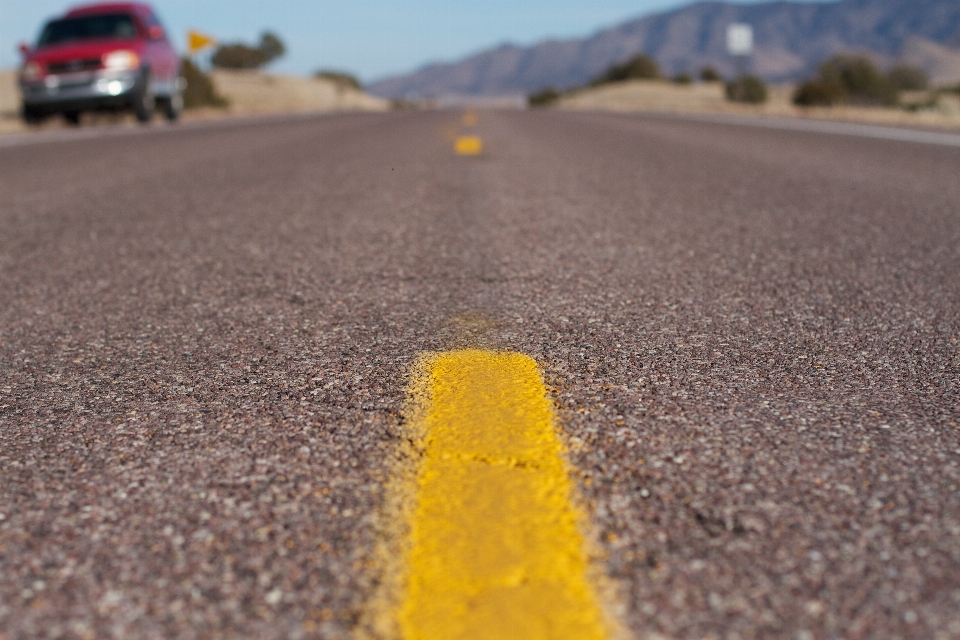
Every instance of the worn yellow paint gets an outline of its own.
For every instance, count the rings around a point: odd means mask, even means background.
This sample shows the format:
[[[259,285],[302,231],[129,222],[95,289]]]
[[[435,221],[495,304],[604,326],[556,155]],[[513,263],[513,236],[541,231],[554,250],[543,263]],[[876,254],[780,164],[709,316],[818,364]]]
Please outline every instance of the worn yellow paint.
[[[408,512],[410,517],[405,574],[397,614],[400,635],[407,640],[497,640],[602,639],[610,635],[594,588],[588,576],[588,559],[580,527],[581,515],[573,502],[573,489],[554,424],[554,417],[536,362],[523,354],[465,350],[431,355],[412,382],[415,409],[411,432],[421,436],[422,458],[416,479],[415,506]]]
[[[456,138],[454,145],[455,152],[459,155],[480,155],[483,151],[483,144],[481,138],[477,136],[461,136]]]

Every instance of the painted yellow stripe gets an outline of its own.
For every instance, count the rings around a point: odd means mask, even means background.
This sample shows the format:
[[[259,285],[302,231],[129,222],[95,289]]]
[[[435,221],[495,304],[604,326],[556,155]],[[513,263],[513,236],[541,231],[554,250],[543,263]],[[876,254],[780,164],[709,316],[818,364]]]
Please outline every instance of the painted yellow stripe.
[[[460,155],[480,155],[483,151],[483,144],[481,138],[477,136],[463,136],[456,138],[454,145],[455,152]]]
[[[401,636],[408,640],[604,639],[609,635],[595,590],[588,577],[588,558],[578,525],[582,517],[572,502],[573,487],[564,462],[562,446],[555,431],[553,414],[536,362],[523,354],[465,350],[432,355],[412,382],[415,401],[414,429],[422,435],[423,458],[417,476],[415,506],[412,510],[404,592],[397,612]]]

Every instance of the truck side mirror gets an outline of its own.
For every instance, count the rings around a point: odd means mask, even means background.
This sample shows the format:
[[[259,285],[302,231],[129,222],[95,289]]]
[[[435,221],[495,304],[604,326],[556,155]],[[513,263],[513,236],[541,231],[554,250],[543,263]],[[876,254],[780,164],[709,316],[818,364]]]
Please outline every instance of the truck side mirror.
[[[25,42],[21,42],[18,46],[18,50],[21,54],[25,56],[29,55],[31,50],[29,45]]]
[[[158,25],[151,25],[148,30],[149,37],[156,40],[160,39],[164,37],[164,31],[162,27]]]

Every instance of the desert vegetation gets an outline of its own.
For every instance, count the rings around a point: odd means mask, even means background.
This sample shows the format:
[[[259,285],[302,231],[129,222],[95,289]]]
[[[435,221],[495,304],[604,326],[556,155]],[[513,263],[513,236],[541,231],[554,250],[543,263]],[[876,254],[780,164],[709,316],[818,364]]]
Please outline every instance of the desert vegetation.
[[[639,54],[621,63],[616,63],[607,68],[603,73],[596,77],[590,82],[590,86],[599,86],[610,83],[636,79],[651,80],[661,78],[659,64],[651,57],[643,54]]]
[[[228,106],[228,101],[217,93],[215,86],[209,75],[205,73],[189,58],[184,58],[181,63],[181,74],[186,82],[182,95],[185,108],[190,109],[204,107],[224,108]]]
[[[716,66],[705,65],[694,73],[687,71],[665,73],[651,56],[642,54],[611,65],[582,86],[564,88],[546,86],[526,96],[530,107],[558,107],[564,109],[597,109],[621,111],[662,110],[714,112],[739,112],[748,107],[750,111],[785,117],[811,117],[896,123],[923,123],[929,126],[955,127],[960,120],[960,84],[935,87],[923,69],[901,62],[885,68],[879,67],[866,55],[834,55],[820,64],[815,75],[797,84],[768,84],[760,77],[748,74],[724,78]],[[813,110],[808,107],[827,107]]]
[[[929,84],[928,78],[922,70],[906,65],[898,65],[885,73],[878,69],[871,59],[865,55],[839,54],[828,59],[819,66],[817,76],[800,84],[794,93],[793,103],[802,106],[829,106],[845,104],[856,106],[895,106],[899,104],[901,91],[925,90]]]
[[[343,89],[347,89],[362,90],[362,86],[359,80],[353,75],[347,72],[327,69],[322,69],[315,72],[314,77],[320,79],[324,79],[333,83],[337,86]]]
[[[750,75],[742,75],[735,79],[725,84],[725,92],[726,96],[729,101],[747,104],[761,104],[767,101],[768,94],[767,87],[763,80],[756,76]]]
[[[704,66],[700,71],[700,77],[701,81],[706,82],[717,82],[723,80],[720,74],[715,67],[711,66]]]
[[[547,87],[533,93],[529,94],[528,99],[529,106],[534,107],[541,107],[548,106],[557,102],[562,97],[562,93],[553,87]]]
[[[264,32],[257,47],[241,43],[222,44],[214,53],[211,60],[214,67],[225,69],[258,69],[283,56],[286,51],[285,46],[278,36],[270,32]]]
[[[654,58],[645,54],[638,54],[626,60],[612,65],[595,77],[585,87],[576,87],[565,91],[552,87],[546,87],[527,95],[528,105],[532,107],[545,107],[559,102],[564,96],[576,94],[586,89],[597,88],[633,80],[667,80],[674,84],[684,86],[693,84],[694,78],[689,72],[683,71],[665,79],[658,63]],[[726,96],[731,101],[750,104],[758,104],[767,101],[767,89],[765,84],[759,77],[743,75],[726,84]],[[706,66],[700,70],[699,77],[702,82],[716,82],[723,81],[721,75],[714,67]]]

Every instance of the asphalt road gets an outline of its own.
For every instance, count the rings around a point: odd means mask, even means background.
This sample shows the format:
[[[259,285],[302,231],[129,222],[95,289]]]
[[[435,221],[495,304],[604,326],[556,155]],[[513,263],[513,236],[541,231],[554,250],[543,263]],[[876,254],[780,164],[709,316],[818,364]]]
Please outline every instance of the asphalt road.
[[[0,149],[0,638],[255,638],[346,637],[364,624],[364,607],[376,587],[385,485],[405,435],[402,414],[410,365],[421,352],[469,346],[521,351],[542,365],[605,570],[617,589],[610,604],[637,638],[960,638],[960,147],[659,117],[538,112],[480,112],[481,157],[456,157],[450,136],[465,131],[458,112],[396,112],[212,125],[118,136],[64,137]]]

